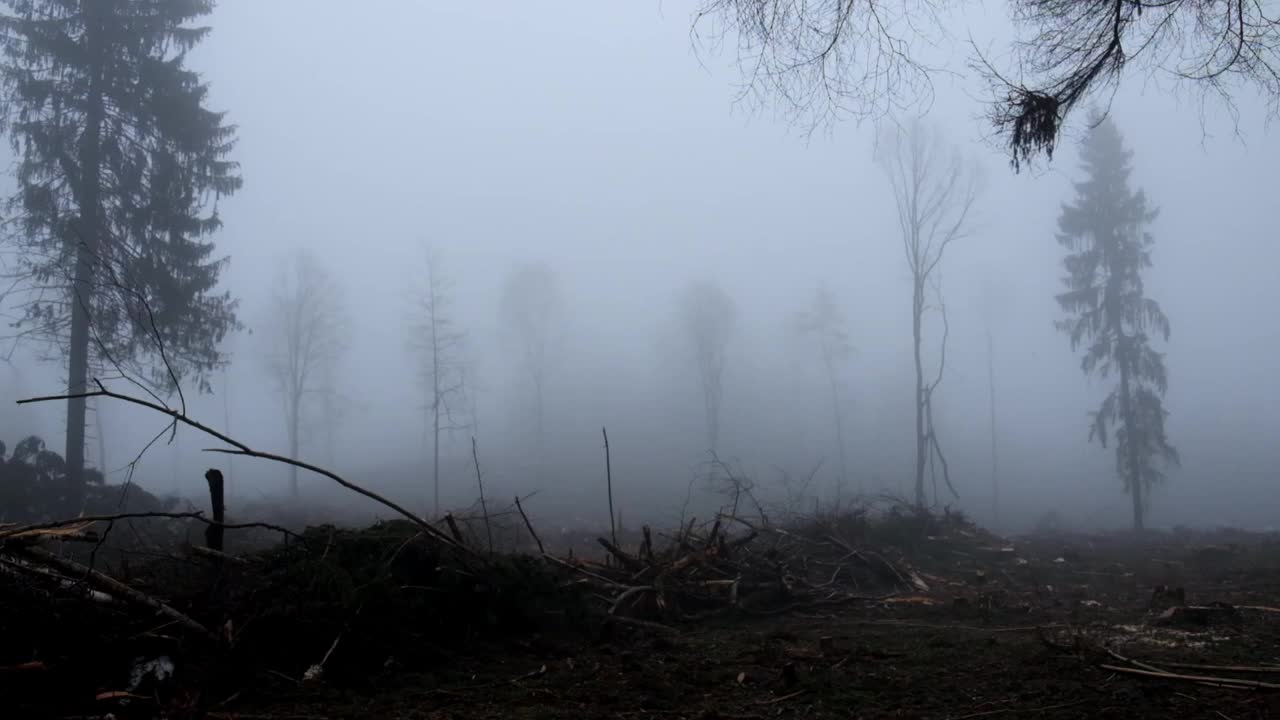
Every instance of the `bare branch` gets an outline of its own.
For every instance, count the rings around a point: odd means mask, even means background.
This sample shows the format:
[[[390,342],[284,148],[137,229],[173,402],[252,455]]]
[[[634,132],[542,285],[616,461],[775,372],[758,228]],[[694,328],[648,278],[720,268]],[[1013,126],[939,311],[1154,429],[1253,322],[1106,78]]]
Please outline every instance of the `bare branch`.
[[[99,390],[73,395],[68,394],[36,397],[19,400],[17,404],[64,401],[77,397],[86,398],[101,397],[110,398],[149,409],[168,416],[172,419],[227,444],[231,448],[205,448],[207,452],[241,455],[274,461],[323,475],[352,491],[377,502],[422,527],[428,535],[450,547],[460,547],[450,538],[423,519],[382,495],[351,482],[331,471],[312,464],[270,453],[258,451],[171,408],[142,399],[108,390],[98,382]]]

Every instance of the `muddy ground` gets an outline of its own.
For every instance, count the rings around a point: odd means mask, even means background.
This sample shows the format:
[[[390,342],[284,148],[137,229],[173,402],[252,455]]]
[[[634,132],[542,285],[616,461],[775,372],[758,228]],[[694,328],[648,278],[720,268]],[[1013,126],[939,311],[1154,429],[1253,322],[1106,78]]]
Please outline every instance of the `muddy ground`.
[[[805,528],[813,554],[787,560],[791,600],[703,602],[695,613],[621,604],[590,577],[618,577],[606,553],[561,564],[534,557],[500,562],[493,578],[448,574],[441,556],[403,529],[378,533],[309,532],[306,542],[235,566],[198,567],[191,560],[166,576],[138,572],[130,581],[225,635],[225,647],[210,649],[146,612],[61,595],[46,588],[5,586],[0,655],[0,704],[4,717],[198,717],[272,720],[336,718],[980,718],[1280,718],[1280,537],[1227,531],[1076,536],[1063,534],[998,539],[960,520],[934,519],[926,524],[862,534],[843,524]],[[796,563],[824,578],[822,546],[877,552],[914,580],[882,586],[851,573],[848,584],[805,583]],[[172,676],[138,680],[139,667],[161,658],[173,665]],[[775,555],[781,544],[752,549],[768,536],[734,545],[725,553]]]

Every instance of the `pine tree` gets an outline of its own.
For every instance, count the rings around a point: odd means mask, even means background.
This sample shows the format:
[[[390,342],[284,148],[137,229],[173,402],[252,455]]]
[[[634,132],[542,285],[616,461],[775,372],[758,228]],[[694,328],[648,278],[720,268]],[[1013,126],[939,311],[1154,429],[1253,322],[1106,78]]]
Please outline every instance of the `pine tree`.
[[[1144,192],[1129,189],[1132,152],[1125,148],[1121,135],[1112,120],[1095,117],[1080,152],[1086,180],[1075,184],[1075,204],[1064,205],[1058,223],[1057,241],[1069,252],[1064,259],[1066,291],[1056,297],[1067,317],[1056,324],[1069,335],[1073,351],[1085,346],[1081,364],[1083,372],[1105,380],[1118,375],[1118,381],[1092,416],[1090,440],[1097,439],[1105,448],[1114,434],[1117,471],[1132,499],[1134,530],[1144,529],[1145,497],[1152,486],[1164,478],[1162,467],[1178,464],[1178,454],[1166,438],[1163,399],[1168,384],[1163,355],[1151,348],[1152,333],[1168,340],[1171,325],[1156,301],[1146,296],[1142,273],[1152,266],[1153,236],[1145,229],[1158,213],[1148,205]]]
[[[185,56],[209,31],[190,24],[213,11],[213,0],[0,0],[0,113],[15,150],[17,190],[9,203],[20,259],[16,274],[27,281],[31,295],[20,323],[26,335],[48,341],[68,360],[68,394],[84,393],[91,364],[113,365],[171,392],[188,373],[207,391],[207,374],[224,362],[217,343],[236,324],[234,300],[215,289],[226,258],[217,258],[208,236],[220,226],[215,200],[240,188],[237,164],[226,159],[234,144],[234,127],[225,124],[223,114],[206,109],[207,84],[185,65]],[[67,504],[77,508],[83,493],[85,400],[68,401],[66,443]]]

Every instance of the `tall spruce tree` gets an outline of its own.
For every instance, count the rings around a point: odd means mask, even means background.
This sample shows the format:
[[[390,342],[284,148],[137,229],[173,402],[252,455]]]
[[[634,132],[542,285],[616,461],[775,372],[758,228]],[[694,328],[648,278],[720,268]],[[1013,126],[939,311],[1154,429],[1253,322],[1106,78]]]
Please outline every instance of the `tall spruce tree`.
[[[198,74],[185,67],[185,54],[206,36],[208,28],[191,25],[213,10],[214,0],[0,0],[0,114],[15,151],[17,189],[10,202],[13,237],[20,250],[16,274],[27,280],[31,294],[19,323],[24,333],[51,342],[68,361],[68,394],[84,393],[91,361],[130,370],[155,387],[172,391],[186,375],[194,375],[201,390],[208,390],[207,374],[225,361],[217,346],[226,332],[236,325],[234,300],[215,289],[226,258],[217,258],[208,236],[219,227],[216,199],[241,187],[237,164],[226,159],[234,144],[234,127],[205,106],[208,89]],[[68,401],[66,424],[66,503],[78,508],[83,492],[85,400]]]
[[[1145,499],[1150,488],[1164,478],[1163,466],[1178,464],[1178,454],[1166,438],[1163,398],[1168,385],[1163,355],[1150,347],[1153,333],[1167,341],[1171,325],[1156,301],[1146,296],[1142,273],[1152,266],[1151,253],[1155,241],[1146,228],[1157,215],[1142,191],[1129,189],[1132,152],[1126,149],[1119,131],[1111,120],[1095,116],[1080,152],[1086,179],[1075,184],[1075,203],[1063,207],[1058,223],[1057,241],[1069,252],[1064,259],[1066,291],[1056,297],[1067,317],[1056,324],[1069,335],[1073,351],[1085,346],[1081,367],[1085,374],[1105,379],[1119,376],[1097,411],[1093,412],[1090,437],[1105,446],[1114,434],[1117,471],[1132,499],[1134,530],[1144,529]]]

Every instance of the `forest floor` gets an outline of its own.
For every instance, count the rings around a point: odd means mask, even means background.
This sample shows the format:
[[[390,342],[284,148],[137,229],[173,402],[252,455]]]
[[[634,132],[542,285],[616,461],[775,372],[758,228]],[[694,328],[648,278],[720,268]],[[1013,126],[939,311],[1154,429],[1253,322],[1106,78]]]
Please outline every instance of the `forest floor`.
[[[741,520],[739,531],[704,526],[671,535],[668,551],[640,538],[619,542],[618,553],[512,557],[454,562],[407,524],[388,523],[357,532],[315,527],[289,545],[208,564],[173,550],[145,569],[99,558],[96,566],[208,628],[221,639],[203,642],[165,618],[119,602],[87,599],[29,571],[0,578],[0,714],[26,718],[215,718],[219,720],[318,720],[330,718],[950,718],[1280,718],[1280,536],[1229,531],[1090,535],[1055,533],[1000,539],[954,516],[859,516],[800,521],[777,531]]]

